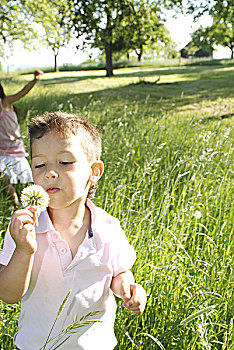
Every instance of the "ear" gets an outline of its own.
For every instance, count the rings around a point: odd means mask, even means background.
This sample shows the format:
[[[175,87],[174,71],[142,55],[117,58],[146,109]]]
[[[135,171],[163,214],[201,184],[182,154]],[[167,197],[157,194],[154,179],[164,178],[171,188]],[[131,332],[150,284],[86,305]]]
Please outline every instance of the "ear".
[[[98,161],[97,161],[92,164],[90,178],[89,176],[89,181],[92,183],[97,183],[100,178],[102,175],[104,171],[104,165],[102,161],[100,160]]]

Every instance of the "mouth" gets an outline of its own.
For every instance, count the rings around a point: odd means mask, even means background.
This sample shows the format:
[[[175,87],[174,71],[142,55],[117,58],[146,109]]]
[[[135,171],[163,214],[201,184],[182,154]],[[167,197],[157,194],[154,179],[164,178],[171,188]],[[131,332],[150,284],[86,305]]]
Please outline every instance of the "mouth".
[[[58,192],[60,189],[56,187],[52,186],[48,188],[47,188],[46,192],[50,194],[52,194]]]

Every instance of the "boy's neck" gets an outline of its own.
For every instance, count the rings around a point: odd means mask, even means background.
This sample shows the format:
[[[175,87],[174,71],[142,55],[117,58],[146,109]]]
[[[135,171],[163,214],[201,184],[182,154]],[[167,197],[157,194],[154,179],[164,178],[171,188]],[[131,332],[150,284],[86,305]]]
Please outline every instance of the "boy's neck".
[[[87,226],[87,220],[89,225],[90,221],[90,218],[89,211],[85,206],[85,201],[82,201],[76,205],[73,205],[73,207],[66,208],[60,209],[54,209],[48,208],[48,212],[51,220],[55,229],[62,233],[64,230],[71,233],[69,235],[77,234],[77,230],[81,229],[84,225]]]
[[[73,208],[65,208],[61,210],[49,209],[49,214],[54,227],[60,234],[62,238],[66,241],[70,248],[71,253],[73,259],[76,254],[79,247],[82,243],[87,233],[91,220],[91,215],[89,209],[85,205],[84,201],[83,204]]]

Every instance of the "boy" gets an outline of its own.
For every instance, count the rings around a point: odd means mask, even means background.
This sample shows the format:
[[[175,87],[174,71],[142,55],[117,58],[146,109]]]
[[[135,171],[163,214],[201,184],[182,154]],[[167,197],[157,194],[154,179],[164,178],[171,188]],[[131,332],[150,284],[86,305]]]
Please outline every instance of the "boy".
[[[0,253],[0,296],[6,303],[15,303],[22,299],[18,333],[15,336],[14,343],[20,350],[39,350],[45,343],[58,311],[66,295],[72,291],[49,337],[59,335],[62,330],[90,312],[98,311],[97,315],[89,317],[102,321],[92,323],[77,329],[62,345],[60,349],[75,350],[91,350],[95,349],[110,350],[115,347],[116,341],[113,330],[116,305],[112,292],[123,299],[123,306],[135,313],[143,312],[146,301],[146,295],[144,289],[134,282],[133,274],[129,271],[135,260],[135,252],[128,242],[117,220],[93,204],[89,198],[93,197],[98,181],[105,169],[101,159],[101,137],[97,128],[86,119],[74,115],[59,112],[49,113],[33,119],[29,128],[31,143],[32,170],[34,183],[43,187],[49,195],[50,203],[48,209],[40,214],[38,226],[34,226],[36,215],[36,208],[18,210],[13,215],[5,239],[3,249]],[[49,345],[57,344],[55,339]]]

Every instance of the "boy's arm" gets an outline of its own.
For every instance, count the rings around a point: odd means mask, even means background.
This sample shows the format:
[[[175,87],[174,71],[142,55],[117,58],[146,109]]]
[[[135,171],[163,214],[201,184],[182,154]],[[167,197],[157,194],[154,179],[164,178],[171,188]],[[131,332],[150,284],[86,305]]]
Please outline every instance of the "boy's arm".
[[[0,271],[0,298],[7,303],[16,303],[23,297],[28,287],[32,269],[34,254],[37,248],[37,244],[35,234],[34,223],[36,218],[35,213],[36,209],[31,208],[29,209],[19,210],[13,214],[10,227],[11,235],[15,242],[16,246],[15,250],[7,266],[2,267]]]
[[[33,261],[33,255],[26,255],[20,251],[16,249],[13,254],[11,260],[7,266],[1,266],[0,273],[0,298],[5,302],[10,304],[17,303],[22,298],[25,293],[27,289],[29,284],[32,267]]]
[[[8,107],[26,95],[32,89],[39,79],[40,75],[44,73],[41,71],[35,71],[34,74],[34,79],[27,83],[22,90],[15,94],[7,96],[3,99],[3,103],[4,107]]]
[[[112,278],[111,286],[110,287],[114,294],[119,297],[123,299],[123,306],[129,310],[135,313],[141,313],[144,311],[147,299],[145,291],[143,287],[135,282],[133,274],[128,269],[128,271],[121,273],[116,276]]]

